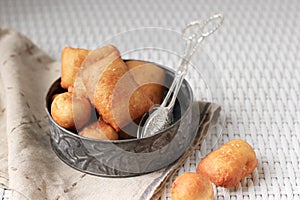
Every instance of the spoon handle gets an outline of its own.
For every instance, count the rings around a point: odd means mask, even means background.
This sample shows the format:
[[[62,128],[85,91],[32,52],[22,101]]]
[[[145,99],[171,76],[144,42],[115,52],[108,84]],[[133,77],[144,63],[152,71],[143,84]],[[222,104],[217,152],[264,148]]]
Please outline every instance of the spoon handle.
[[[207,37],[213,33],[220,27],[223,22],[223,17],[221,14],[217,14],[212,16],[207,20],[203,23],[196,21],[190,23],[183,29],[182,34],[183,39],[186,40],[186,46],[184,55],[179,67],[178,68],[176,72],[175,77],[172,84],[169,89],[169,90],[161,105],[161,107],[165,107],[166,105],[169,110],[171,110],[172,109],[175,103],[181,85],[188,70],[188,64],[192,56],[195,52],[201,42]],[[207,31],[207,27],[205,26],[211,27],[211,23],[216,20],[220,21],[210,29]],[[188,34],[188,32],[193,32],[194,27],[197,31],[192,34]],[[167,105],[171,96],[172,94],[172,98],[168,106]]]

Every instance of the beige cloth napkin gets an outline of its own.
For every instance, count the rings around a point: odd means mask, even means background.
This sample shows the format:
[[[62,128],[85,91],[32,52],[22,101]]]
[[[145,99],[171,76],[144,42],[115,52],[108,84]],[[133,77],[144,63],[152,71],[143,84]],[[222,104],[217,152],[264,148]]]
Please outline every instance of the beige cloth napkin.
[[[51,149],[49,138],[49,131],[48,120],[44,108],[44,98],[51,83],[60,76],[60,63],[53,60],[38,48],[29,40],[20,34],[14,31],[6,29],[0,29],[0,70],[1,74],[0,85],[0,145],[1,150],[0,157],[0,187],[7,187],[15,192],[13,194],[14,199],[73,199],[155,199],[159,197],[164,185],[176,171],[189,155],[192,150],[202,140],[208,129],[209,124],[213,117],[214,111],[219,108],[213,104],[207,103],[201,104],[203,110],[205,106],[205,111],[198,136],[191,148],[177,163],[165,169],[145,175],[127,178],[107,178],[92,176],[76,171],[59,160]]]

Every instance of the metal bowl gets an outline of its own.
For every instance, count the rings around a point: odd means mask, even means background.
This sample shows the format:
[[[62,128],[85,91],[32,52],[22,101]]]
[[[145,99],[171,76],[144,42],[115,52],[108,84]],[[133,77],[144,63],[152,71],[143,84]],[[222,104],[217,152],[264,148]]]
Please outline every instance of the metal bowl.
[[[80,136],[76,133],[70,131],[58,125],[53,119],[50,113],[51,104],[53,95],[64,91],[60,86],[60,78],[51,85],[47,95],[45,109],[49,118],[50,128],[50,139],[53,150],[61,160],[70,166],[80,171],[95,175],[109,177],[125,177],[138,175],[158,170],[167,166],[178,159],[187,149],[193,140],[196,134],[195,127],[191,127],[193,96],[192,90],[188,82],[184,80],[179,93],[174,109],[174,121],[172,125],[166,129],[150,137],[139,139],[135,139],[116,140],[112,141],[106,140],[101,141]],[[166,88],[171,85],[174,75],[173,71],[165,67],[158,65],[165,70],[166,76]]]

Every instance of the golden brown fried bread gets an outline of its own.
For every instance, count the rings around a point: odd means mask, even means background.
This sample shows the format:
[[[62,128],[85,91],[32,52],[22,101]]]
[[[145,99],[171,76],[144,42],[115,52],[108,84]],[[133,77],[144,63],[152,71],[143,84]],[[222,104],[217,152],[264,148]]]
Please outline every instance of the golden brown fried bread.
[[[87,126],[81,131],[80,130],[79,135],[90,138],[100,140],[117,140],[118,138],[118,133],[108,124],[103,121],[104,120],[99,119],[99,120]]]
[[[128,67],[121,58],[119,52],[116,47],[109,45],[93,51],[90,53],[83,63],[80,75],[84,83],[89,98],[105,122],[109,124],[117,131],[119,131],[121,127],[125,126],[133,120],[141,116],[150,109],[153,104],[149,97],[148,97],[139,91],[134,92],[134,90],[138,88],[138,84],[134,80],[132,76],[128,71]]]
[[[89,99],[83,98],[73,97],[72,93],[68,92],[58,94],[54,99],[51,105],[51,114],[53,118],[54,121],[61,126],[67,129],[75,129],[75,128],[79,129],[83,127],[89,121],[91,113],[91,106],[88,100]]]
[[[112,64],[115,60],[119,60],[120,56],[119,51],[113,45],[109,45],[92,51],[82,64],[82,68],[79,74],[85,86],[87,95],[92,103],[94,105],[94,100],[98,87],[98,83],[102,81],[103,82],[101,78],[106,70],[109,70],[116,73],[110,73],[111,77],[105,77],[105,83],[101,83],[109,86],[112,92],[116,83],[120,78],[127,70],[127,65],[125,69],[112,70]]]
[[[77,48],[65,47],[62,52],[62,60],[61,79],[61,87],[67,89],[69,88],[67,87],[73,86],[75,80],[77,76],[77,74],[80,69],[82,63],[90,51],[85,49]]]
[[[163,95],[165,80],[165,73],[163,69],[151,63],[139,61],[135,61],[133,60],[131,61],[127,61],[126,64],[128,67],[135,81],[142,87],[138,89],[150,98],[154,104],[161,104],[163,99]]]
[[[199,163],[197,168],[197,172],[206,176],[214,183],[218,186],[229,187],[235,187],[244,177],[253,172],[258,162],[254,151],[252,147],[246,142],[240,139],[235,139],[225,144],[218,149],[212,152]]]
[[[209,179],[206,177],[200,174],[190,172],[186,172],[177,177],[175,181],[173,182],[172,187],[171,194],[172,200],[213,200],[214,196],[214,193],[212,185]]]

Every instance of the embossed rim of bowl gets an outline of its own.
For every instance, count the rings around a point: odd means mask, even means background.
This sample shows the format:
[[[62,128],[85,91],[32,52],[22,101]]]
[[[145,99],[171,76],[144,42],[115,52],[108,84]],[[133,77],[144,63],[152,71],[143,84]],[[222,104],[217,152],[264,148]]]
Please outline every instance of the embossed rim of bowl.
[[[187,82],[187,87],[188,85],[187,89],[189,93],[190,97],[190,102],[188,102],[188,106],[187,108],[177,121],[173,123],[167,128],[158,132],[154,135],[138,139],[138,138],[127,139],[117,140],[99,140],[81,136],[63,127],[56,123],[52,117],[51,113],[51,106],[50,102],[47,102],[47,98],[49,95],[55,83],[59,80],[59,84],[61,79],[62,78],[57,78],[51,85],[49,89],[46,94],[45,102],[44,106],[48,117],[51,121],[53,123],[58,127],[67,133],[78,138],[87,140],[99,142],[118,143],[125,143],[131,141],[138,141],[147,139],[155,136],[156,135],[164,133],[167,130],[181,123],[182,119],[188,114],[190,109],[192,108],[194,96],[193,97],[193,92],[191,86],[186,79],[183,80]],[[123,61],[141,61],[151,63],[156,65],[163,69],[168,71],[172,73],[173,75],[176,74],[174,70],[156,63],[150,61],[131,59],[127,59]]]

